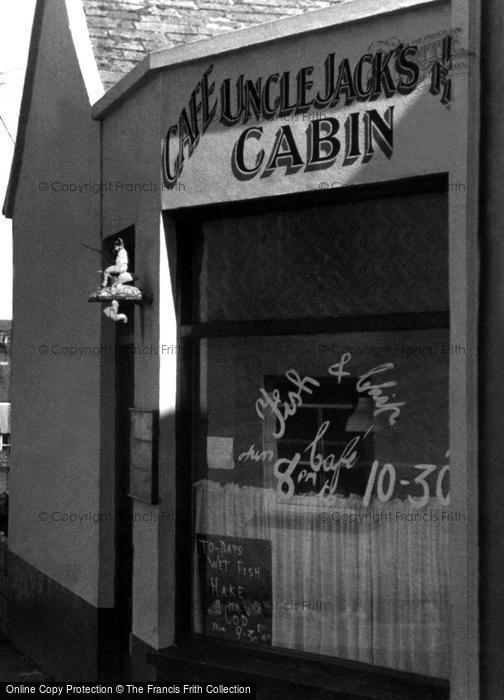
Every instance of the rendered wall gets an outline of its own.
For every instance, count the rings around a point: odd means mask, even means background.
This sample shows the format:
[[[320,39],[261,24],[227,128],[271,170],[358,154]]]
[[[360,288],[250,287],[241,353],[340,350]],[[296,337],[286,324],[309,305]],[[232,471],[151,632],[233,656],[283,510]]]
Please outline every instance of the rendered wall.
[[[204,71],[213,63],[215,81],[228,76],[234,80],[242,71],[248,79],[267,74],[274,69],[296,71],[302,66],[322,63],[328,52],[338,47],[338,57],[366,50],[369,44],[388,40],[402,30],[406,42],[450,27],[449,5],[440,3],[424,14],[419,10],[411,10],[396,16],[392,30],[389,15],[366,21],[365,35],[370,40],[354,48],[355,40],[362,34],[362,25],[356,24],[290,39],[263,47],[250,47],[226,56],[204,58],[189,65],[174,66],[149,79],[106,116],[103,123],[103,236],[111,236],[130,226],[136,229],[135,272],[140,278],[139,284],[155,294],[153,304],[136,311],[135,344],[140,348],[152,346],[153,350],[135,354],[135,407],[140,408],[159,408],[161,420],[159,465],[161,502],[159,506],[133,505],[139,520],[134,525],[133,634],[156,648],[173,643],[174,530],[173,526],[175,450],[174,415],[177,357],[161,349],[177,342],[172,287],[174,282],[175,256],[172,227],[168,216],[161,231],[159,223],[159,210],[296,191],[318,189],[320,181],[338,180],[332,169],[286,176],[282,167],[269,178],[244,182],[234,178],[229,161],[233,146],[244,126],[224,128],[215,121],[204,135],[176,186],[170,191],[161,187],[161,148],[168,126],[175,121]],[[370,163],[347,169],[348,177],[342,178],[338,186],[440,172],[447,168],[447,135],[449,126],[449,110],[425,90],[399,99],[396,140],[398,151],[390,162],[379,152]],[[280,124],[289,123],[298,136],[304,135],[309,121],[300,117],[263,123],[269,147]],[[158,518],[147,523],[139,518],[149,513]],[[434,120],[438,128],[430,138],[428,128]],[[383,109],[379,101],[369,106]],[[430,139],[427,145],[422,142],[422,136]]]
[[[9,548],[18,558],[92,605],[112,605],[110,572],[99,570],[98,551],[114,523],[96,521],[97,513],[113,513],[112,501],[100,491],[100,308],[87,303],[87,297],[97,285],[101,256],[82,247],[82,243],[99,248],[100,195],[92,189],[99,180],[99,125],[89,118],[89,102],[73,46],[64,4],[58,0],[46,1],[21,172],[14,208],[14,312],[17,330],[13,342],[12,398],[13,467],[10,479],[10,519]]]
[[[159,467],[162,504],[157,508],[135,504],[136,512],[156,512],[159,520],[150,530],[139,524],[134,525],[135,558],[133,632],[144,641],[159,648],[173,642],[173,583],[175,562],[172,523],[160,519],[162,511],[173,512],[175,459],[173,419],[176,359],[162,355],[162,342],[174,342],[175,325],[172,290],[175,262],[171,213],[185,207],[391,180],[438,173],[449,173],[449,216],[451,344],[465,346],[468,355],[450,366],[450,424],[451,458],[457,469],[453,479],[453,508],[476,514],[476,415],[471,409],[476,397],[476,331],[478,272],[476,242],[477,220],[477,175],[471,165],[477,161],[475,146],[479,125],[475,82],[477,74],[476,2],[435,3],[398,13],[392,20],[389,14],[278,41],[260,46],[246,46],[220,54],[216,44],[208,49],[208,55],[185,64],[167,66],[113,107],[104,120],[104,182],[152,183],[151,190],[117,193],[104,201],[104,235],[109,235],[135,224],[137,272],[155,294],[154,304],[140,313],[136,341],[158,345],[157,356],[137,360],[136,387],[137,407],[161,407],[161,425]],[[457,70],[453,77],[454,99],[449,109],[424,85],[410,94],[365,105],[356,104],[331,112],[343,121],[351,111],[381,110],[395,103],[394,155],[389,160],[379,148],[371,160],[343,166],[341,159],[325,170],[289,170],[284,163],[266,177],[235,178],[231,160],[233,148],[243,130],[257,123],[255,119],[227,128],[214,119],[186,161],[181,175],[173,188],[161,190],[161,146],[170,126],[178,123],[182,109],[190,110],[190,99],[206,71],[213,65],[210,79],[215,82],[215,99],[224,80],[229,78],[233,86],[241,73],[251,80],[290,70],[295,75],[302,67],[316,65],[320,82],[320,66],[332,50],[338,58],[349,57],[353,62],[377,43],[398,39],[414,43],[436,44],[441,33],[456,31],[460,40]],[[453,579],[457,584],[451,592],[452,620],[451,679],[453,698],[477,697],[477,579],[476,529],[471,524],[451,530]],[[261,121],[260,146],[265,148],[265,160],[273,149],[278,126],[288,124],[301,149],[309,120],[299,119]],[[165,210],[164,232],[159,233],[155,207]],[[254,168],[254,150],[247,151],[247,167]],[[169,164],[175,167],[176,150]],[[159,265],[152,264],[159,250]],[[162,68],[160,55],[155,67]]]
[[[156,648],[169,644],[172,640],[170,633],[173,610],[170,606],[173,593],[173,563],[162,566],[161,562],[173,553],[173,522],[174,484],[172,476],[175,461],[166,459],[166,450],[174,449],[174,410],[163,410],[160,392],[175,392],[176,353],[161,354],[160,345],[173,345],[177,341],[160,327],[170,311],[161,311],[162,305],[171,304],[171,290],[166,288],[167,255],[163,253],[164,237],[160,224],[159,137],[159,104],[158,81],[153,79],[140,89],[103,123],[103,181],[105,185],[103,200],[103,237],[111,236],[131,226],[135,226],[135,274],[139,276],[138,285],[153,294],[153,303],[135,310],[135,408],[160,410],[161,434],[160,455],[160,506],[151,506],[133,500],[133,634],[144,642]],[[162,366],[168,367],[170,386],[159,379]],[[173,323],[170,332],[175,333]]]
[[[316,191],[448,171],[450,164],[450,133],[453,123],[450,106],[443,102],[443,90],[435,95],[430,72],[434,62],[443,63],[442,36],[454,32],[454,52],[462,40],[460,28],[453,26],[448,3],[439,2],[424,8],[410,8],[394,14],[376,14],[364,20],[319,29],[309,34],[271,42],[259,48],[245,46],[242,50],[167,69],[164,75],[161,114],[169,171],[177,176],[162,192],[163,209],[307,191]],[[397,79],[392,89],[376,61],[373,69],[370,56],[379,52],[388,55],[387,70],[394,75],[395,46],[418,45],[418,75],[416,80]],[[367,155],[365,121],[371,113],[393,127],[390,148],[381,147],[376,141]],[[191,99],[204,103],[206,94],[211,117],[205,131],[203,109],[199,113],[200,134],[194,143],[181,126],[182,113],[191,114]],[[311,136],[317,121],[325,141],[321,146],[322,154],[327,156],[331,138],[335,139],[334,158],[316,159]],[[334,69],[334,84],[348,82],[348,77],[357,75],[359,64],[361,77],[350,79],[354,88],[342,89],[323,107],[328,87],[327,74]],[[254,101],[248,86],[258,84],[261,97],[260,117],[256,118]],[[183,165],[178,168],[180,134],[185,140]],[[242,103],[245,109],[236,123],[231,122]],[[346,60],[349,67],[346,73],[338,70]],[[290,151],[295,152],[295,157],[282,156]],[[231,95],[225,102],[223,93]]]

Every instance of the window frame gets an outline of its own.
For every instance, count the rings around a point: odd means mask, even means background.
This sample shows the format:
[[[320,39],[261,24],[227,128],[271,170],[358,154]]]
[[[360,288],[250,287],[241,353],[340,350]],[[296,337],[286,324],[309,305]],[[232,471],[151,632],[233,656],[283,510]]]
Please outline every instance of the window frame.
[[[355,332],[450,329],[450,311],[343,315],[324,317],[195,323],[192,318],[197,281],[192,278],[193,246],[199,235],[201,221],[280,211],[293,211],[367,199],[390,198],[436,193],[449,194],[448,172],[367,185],[360,185],[337,189],[269,197],[229,203],[200,206],[173,212],[177,243],[176,298],[177,320],[177,342],[180,349],[176,409],[176,479],[177,501],[176,512],[175,643],[182,647],[199,648],[203,645],[216,653],[243,655],[249,649],[267,661],[275,657],[290,659],[308,660],[327,669],[343,668],[348,669],[362,668],[379,678],[399,679],[408,677],[427,687],[437,688],[441,693],[449,691],[449,681],[360,662],[280,648],[226,641],[192,631],[191,607],[193,576],[192,548],[195,534],[193,525],[192,468],[199,448],[193,439],[199,425],[198,389],[200,376],[198,345],[202,338],[295,335]],[[450,251],[448,251],[448,272],[450,276]]]

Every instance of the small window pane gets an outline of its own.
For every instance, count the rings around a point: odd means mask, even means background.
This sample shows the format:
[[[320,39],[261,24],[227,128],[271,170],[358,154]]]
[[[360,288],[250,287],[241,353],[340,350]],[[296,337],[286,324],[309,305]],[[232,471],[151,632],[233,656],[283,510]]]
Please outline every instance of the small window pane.
[[[443,194],[424,194],[397,198],[374,199],[338,204],[334,206],[208,221],[203,224],[202,248],[195,264],[195,276],[200,290],[196,300],[195,319],[201,322],[363,314],[417,311],[444,311],[448,310],[446,200]]]

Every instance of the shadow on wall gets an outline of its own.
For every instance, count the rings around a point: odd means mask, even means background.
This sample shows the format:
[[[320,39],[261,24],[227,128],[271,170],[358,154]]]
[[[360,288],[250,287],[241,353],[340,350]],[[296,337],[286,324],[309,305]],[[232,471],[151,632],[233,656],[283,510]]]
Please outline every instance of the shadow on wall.
[[[7,625],[7,537],[0,531],[0,633],[6,631]]]
[[[8,532],[8,492],[0,493],[0,537],[3,535],[7,536]]]

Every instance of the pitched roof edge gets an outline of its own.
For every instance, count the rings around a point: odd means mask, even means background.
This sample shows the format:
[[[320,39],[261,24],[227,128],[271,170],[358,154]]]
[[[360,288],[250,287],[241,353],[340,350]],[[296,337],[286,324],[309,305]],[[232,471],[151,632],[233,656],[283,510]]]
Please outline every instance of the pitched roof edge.
[[[447,4],[449,0],[354,0],[346,2],[333,6],[236,30],[210,38],[191,42],[177,46],[151,52],[129,73],[107,91],[102,98],[93,105],[91,112],[93,119],[101,120],[122,101],[150,75],[165,68],[220,56],[229,53],[316,31],[322,31],[331,27],[348,24],[365,19],[392,14],[407,10],[439,4]]]
[[[28,116],[30,109],[33,90],[34,79],[39,47],[45,4],[45,0],[37,0],[35,5],[34,16],[30,39],[27,63],[23,88],[18,126],[8,185],[2,210],[3,215],[8,218],[12,218],[16,192],[20,174],[24,148]]]
[[[104,95],[105,91],[98,67],[92,44],[85,12],[82,0],[67,0],[65,1],[70,30],[79,66],[87,93],[90,105],[97,101]]]
[[[37,0],[35,8],[28,55],[16,140],[8,184],[2,211],[5,217],[12,219],[17,188],[22,164],[27,124],[29,116],[40,40],[45,6],[45,0]],[[105,91],[101,80],[92,46],[82,0],[65,0],[65,8],[67,13],[69,28],[76,53],[77,59],[89,100],[89,105],[102,97]]]

